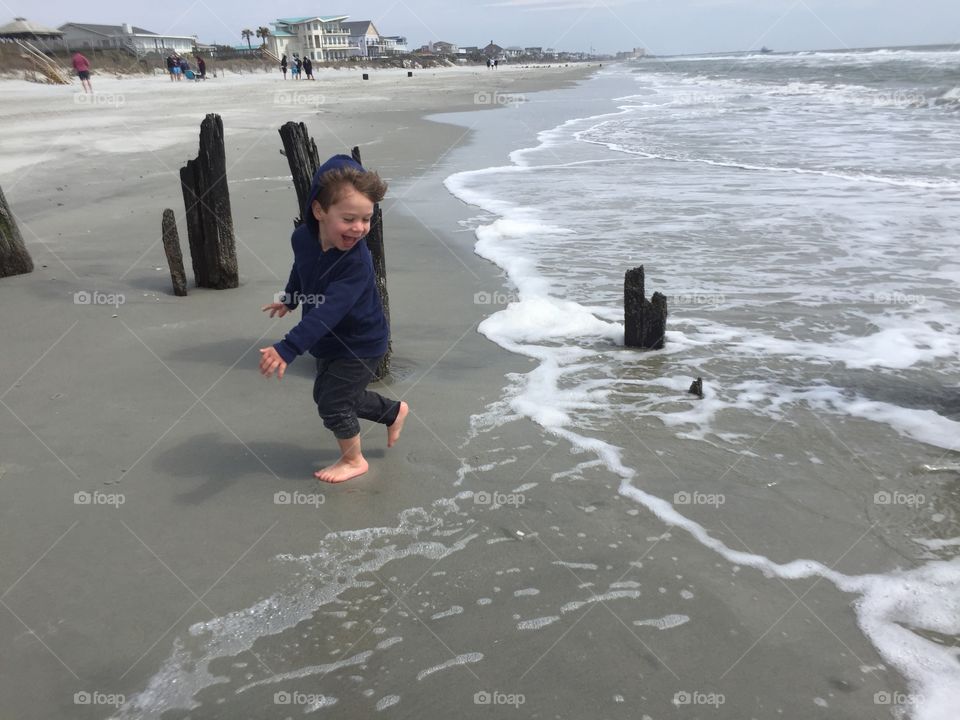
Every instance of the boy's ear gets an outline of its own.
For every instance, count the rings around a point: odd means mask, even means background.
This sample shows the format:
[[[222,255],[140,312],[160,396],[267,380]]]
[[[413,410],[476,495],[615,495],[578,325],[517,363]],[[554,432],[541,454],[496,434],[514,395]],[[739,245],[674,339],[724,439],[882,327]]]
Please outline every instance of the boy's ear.
[[[318,200],[314,200],[311,205],[311,209],[314,217],[318,221],[322,219],[323,215],[323,210],[321,205]]]

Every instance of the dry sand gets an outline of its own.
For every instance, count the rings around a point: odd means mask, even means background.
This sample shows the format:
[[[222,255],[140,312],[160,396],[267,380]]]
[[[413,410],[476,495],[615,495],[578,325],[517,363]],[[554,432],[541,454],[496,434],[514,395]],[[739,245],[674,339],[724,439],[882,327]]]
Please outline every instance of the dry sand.
[[[829,630],[797,607],[795,591],[754,573],[714,572],[719,558],[618,498],[609,478],[568,482],[569,449],[528,424],[475,436],[470,417],[498,398],[504,374],[527,366],[474,332],[488,308],[473,303],[474,292],[502,289],[498,273],[478,257],[456,221],[473,212],[450,198],[439,184],[472,134],[463,127],[426,121],[423,113],[495,107],[496,93],[527,94],[577,80],[588,68],[376,72],[368,83],[345,71],[321,73],[316,84],[254,74],[175,86],[164,79],[93,79],[100,101],[78,99],[66,88],[0,83],[1,181],[38,268],[32,275],[0,280],[4,361],[0,370],[0,639],[0,715],[22,719],[130,717],[201,718],[367,717],[379,710],[396,717],[862,718],[862,697],[902,689],[898,680],[849,671],[880,662],[835,591],[811,582],[803,602],[831,620]],[[258,377],[257,349],[281,337],[289,321],[270,321],[258,311],[282,287],[290,262],[288,237],[297,208],[276,128],[290,119],[305,120],[324,156],[360,144],[365,161],[394,184],[384,210],[396,373],[382,391],[408,399],[413,410],[398,447],[387,451],[382,427],[364,427],[370,474],[338,487],[318,486],[310,472],[334,458],[334,445],[309,402],[311,363],[298,359],[282,384]],[[241,278],[239,289],[173,298],[159,240],[161,209],[183,210],[176,170],[195,152],[199,120],[210,111],[223,115]],[[457,493],[466,489],[524,496],[524,505],[485,506]],[[73,304],[77,291],[124,296],[119,306]],[[677,692],[703,702],[678,708]],[[280,491],[300,504],[276,502]]]

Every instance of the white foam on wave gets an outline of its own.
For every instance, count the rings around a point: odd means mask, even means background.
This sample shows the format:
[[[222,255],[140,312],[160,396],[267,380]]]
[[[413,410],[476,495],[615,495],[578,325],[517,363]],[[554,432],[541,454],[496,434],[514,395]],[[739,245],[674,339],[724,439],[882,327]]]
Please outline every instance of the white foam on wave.
[[[657,628],[659,630],[671,629],[686,624],[690,620],[689,616],[680,614],[671,614],[659,618],[633,621],[633,625],[638,626],[648,626]]]
[[[458,655],[451,659],[437,665],[426,668],[420,671],[417,676],[417,680],[421,681],[425,678],[440,671],[454,667],[480,662],[484,657],[483,653],[477,652],[471,652]]]
[[[464,612],[464,608],[462,606],[454,605],[447,610],[436,613],[430,616],[432,620],[436,620],[461,614]]]
[[[323,676],[336,670],[365,663],[373,655],[372,651],[364,651],[350,658],[335,662],[307,667],[288,672],[276,674],[261,680],[244,685],[236,689],[235,694],[240,694],[252,688],[282,682],[293,679],[298,679],[315,675]]]
[[[560,620],[560,616],[545,616],[521,621],[517,623],[517,630],[538,630]]]

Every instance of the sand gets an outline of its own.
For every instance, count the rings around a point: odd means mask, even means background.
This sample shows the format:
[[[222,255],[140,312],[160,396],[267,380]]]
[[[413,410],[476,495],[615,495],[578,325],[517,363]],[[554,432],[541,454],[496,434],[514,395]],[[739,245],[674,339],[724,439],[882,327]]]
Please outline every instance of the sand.
[[[369,83],[346,71],[318,73],[317,83],[281,81],[278,75],[243,75],[194,84],[93,77],[100,101],[76,100],[70,89],[0,82],[1,181],[38,269],[31,275],[0,280],[4,361],[0,371],[0,638],[0,715],[21,718],[186,717],[366,717],[380,710],[397,717],[599,717],[880,718],[890,707],[872,702],[876,693],[904,691],[859,630],[842,593],[809,580],[789,585],[731,565],[622,498],[586,455],[574,476],[569,447],[526,423],[482,429],[484,407],[498,399],[504,373],[524,371],[528,361],[506,354],[475,331],[491,308],[474,303],[474,293],[503,291],[498,271],[472,253],[472,240],[457,222],[475,213],[446,194],[441,180],[457,169],[473,135],[466,127],[424,120],[425,113],[496,109],[498,92],[537,101],[539,91],[574,82],[592,69],[572,68],[374,72]],[[297,208],[276,128],[288,120],[304,120],[325,156],[360,144],[365,161],[393,184],[384,208],[394,342],[394,377],[379,390],[407,400],[413,410],[398,446],[387,451],[382,427],[365,425],[364,445],[372,470],[363,478],[335,487],[318,485],[310,474],[336,456],[310,401],[311,363],[297,360],[282,383],[257,375],[257,349],[280,339],[289,321],[270,321],[258,311],[282,287],[290,265],[288,237]],[[195,153],[199,122],[207,111],[223,115],[241,278],[240,289],[173,297],[160,243],[160,212],[174,208],[186,247],[177,169]],[[887,549],[864,543],[837,569],[856,571]],[[101,293],[106,305],[76,305],[78,292]]]

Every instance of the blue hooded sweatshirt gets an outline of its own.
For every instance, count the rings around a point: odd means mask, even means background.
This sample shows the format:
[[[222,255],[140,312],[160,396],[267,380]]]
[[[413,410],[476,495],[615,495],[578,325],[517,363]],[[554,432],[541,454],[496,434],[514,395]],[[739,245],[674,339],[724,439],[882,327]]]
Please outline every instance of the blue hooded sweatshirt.
[[[376,286],[372,258],[364,238],[346,252],[333,248],[323,252],[319,236],[319,226],[311,207],[321,188],[320,177],[329,170],[350,167],[363,171],[362,167],[347,155],[338,155],[331,158],[316,171],[303,215],[304,221],[292,234],[291,240],[294,256],[294,263],[284,294],[284,304],[291,310],[302,304],[302,320],[274,348],[287,364],[308,351],[317,358],[377,358],[387,351],[389,331]]]

